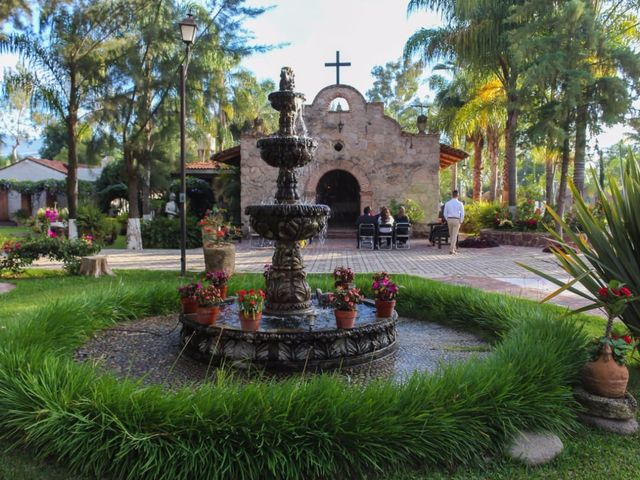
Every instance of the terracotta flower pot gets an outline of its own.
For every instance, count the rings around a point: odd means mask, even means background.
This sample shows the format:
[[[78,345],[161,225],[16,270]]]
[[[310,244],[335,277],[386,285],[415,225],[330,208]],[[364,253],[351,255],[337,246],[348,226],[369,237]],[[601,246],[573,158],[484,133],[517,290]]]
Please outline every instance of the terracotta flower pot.
[[[354,327],[357,314],[357,310],[350,311],[338,310],[334,310],[336,321],[337,328],[345,329]]]
[[[619,398],[624,396],[626,391],[629,375],[627,367],[616,363],[612,355],[611,349],[609,345],[604,345],[599,357],[594,361],[589,362],[583,367],[582,374],[582,379],[584,387],[590,392],[597,395],[610,398]]]
[[[254,316],[250,314],[245,314],[243,311],[239,312],[239,317],[242,330],[249,331],[258,331],[260,326],[260,322],[262,317],[262,312],[257,312]]]
[[[226,284],[219,288],[220,292],[220,295],[222,299],[226,299],[227,298],[228,284],[227,286]]]
[[[396,302],[395,300],[385,301],[386,300],[381,300],[375,299],[376,312],[376,316],[383,318],[391,317],[393,313]]]
[[[211,307],[207,306],[198,306],[197,313],[197,322],[206,325],[215,325],[218,316],[220,311],[220,307],[218,306]]]
[[[180,301],[182,305],[182,314],[192,314],[197,313],[198,304],[194,297],[181,297]]]

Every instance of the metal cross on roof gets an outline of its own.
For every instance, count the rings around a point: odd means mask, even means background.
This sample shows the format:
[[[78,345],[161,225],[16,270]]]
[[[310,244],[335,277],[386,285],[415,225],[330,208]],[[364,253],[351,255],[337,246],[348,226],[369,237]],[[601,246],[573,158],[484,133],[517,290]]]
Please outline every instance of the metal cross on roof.
[[[340,67],[343,66],[351,66],[351,62],[345,62],[341,63],[340,60],[340,52],[336,50],[336,62],[334,63],[324,63],[325,67],[336,67],[336,84],[340,84]]]

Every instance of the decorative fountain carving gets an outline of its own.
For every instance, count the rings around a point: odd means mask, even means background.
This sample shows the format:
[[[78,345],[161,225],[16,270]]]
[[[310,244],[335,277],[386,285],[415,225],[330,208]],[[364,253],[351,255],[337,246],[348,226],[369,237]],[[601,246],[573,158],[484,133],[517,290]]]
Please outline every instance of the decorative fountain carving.
[[[268,165],[279,168],[274,205],[249,205],[244,212],[250,216],[251,227],[259,234],[268,239],[275,240],[275,250],[272,262],[272,270],[267,281],[266,312],[274,314],[292,314],[307,311],[311,305],[311,291],[307,282],[299,242],[314,237],[325,225],[330,209],[325,205],[302,205],[297,190],[297,169],[311,162],[318,143],[310,137],[297,135],[296,121],[302,122],[301,113],[305,98],[303,94],[294,91],[294,74],[290,67],[284,67],[281,71],[279,90],[270,94],[268,98],[273,108],[280,112],[278,133],[257,141],[262,158]]]
[[[352,329],[337,329],[334,313],[320,304],[325,295],[318,293],[318,304],[312,306],[311,291],[307,282],[299,241],[312,238],[324,227],[330,210],[328,206],[301,204],[298,196],[296,169],[311,162],[317,143],[309,137],[296,135],[296,122],[300,119],[304,96],[294,91],[294,76],[290,68],[286,67],[281,70],[280,90],[268,95],[273,108],[280,112],[279,130],[276,134],[259,140],[257,145],[266,164],[279,168],[275,203],[268,205],[252,205],[245,209],[253,229],[267,239],[275,240],[275,249],[270,272],[267,279],[267,303],[259,331],[243,331],[238,319],[238,306],[230,299],[223,308],[216,325],[201,325],[193,315],[182,314],[181,351],[193,358],[213,365],[228,364],[240,367],[257,366],[275,370],[302,371],[331,370],[362,366],[371,367],[371,362],[391,355],[396,347],[396,316],[378,319],[373,302],[367,301],[358,306],[357,324]]]

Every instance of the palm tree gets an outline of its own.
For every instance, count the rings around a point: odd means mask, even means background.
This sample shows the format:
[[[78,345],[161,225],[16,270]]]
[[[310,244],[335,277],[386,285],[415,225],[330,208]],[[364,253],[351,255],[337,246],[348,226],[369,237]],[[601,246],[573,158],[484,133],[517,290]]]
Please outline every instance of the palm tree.
[[[493,74],[499,80],[506,95],[507,103],[504,134],[505,144],[505,168],[503,178],[503,200],[507,198],[509,207],[515,210],[516,200],[516,135],[520,105],[520,94],[518,86],[519,68],[511,52],[509,36],[511,32],[519,27],[519,23],[511,18],[510,8],[521,2],[517,0],[409,0],[408,13],[430,8],[442,14],[447,22],[445,27],[433,29],[421,29],[409,38],[405,46],[405,55],[410,57],[419,53],[427,60],[442,58],[455,60],[462,68],[470,68],[483,74]]]

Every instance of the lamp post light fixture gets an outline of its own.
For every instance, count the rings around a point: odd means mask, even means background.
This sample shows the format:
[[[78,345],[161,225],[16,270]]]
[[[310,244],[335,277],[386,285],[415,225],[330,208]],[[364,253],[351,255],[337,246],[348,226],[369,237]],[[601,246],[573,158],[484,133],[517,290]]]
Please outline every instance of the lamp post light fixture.
[[[179,23],[182,39],[186,46],[186,53],[184,61],[181,63],[179,71],[180,79],[180,188],[179,201],[180,217],[181,239],[181,276],[186,275],[186,178],[186,127],[185,123],[186,111],[186,78],[188,65],[190,58],[190,51],[196,35],[197,25],[190,11],[187,16],[183,21]]]

